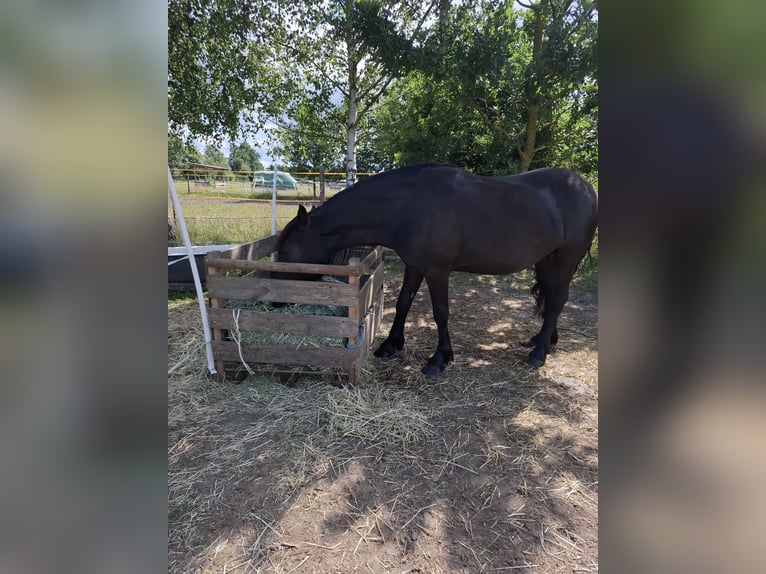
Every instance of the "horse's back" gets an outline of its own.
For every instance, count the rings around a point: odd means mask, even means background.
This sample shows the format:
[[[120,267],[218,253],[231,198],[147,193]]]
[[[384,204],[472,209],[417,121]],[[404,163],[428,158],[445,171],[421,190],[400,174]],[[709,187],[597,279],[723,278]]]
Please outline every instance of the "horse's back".
[[[590,184],[574,172],[555,168],[546,168],[511,176],[479,176],[450,165],[429,164],[397,170],[380,183],[385,199],[380,205],[380,210],[393,209],[398,215],[392,218],[392,247],[399,252],[403,259],[417,266],[435,265],[479,273],[506,274],[531,266],[562,246],[570,244],[573,251],[586,249],[593,232],[588,231],[595,216],[595,194]]]
[[[576,172],[561,168],[541,168],[521,174],[502,178],[512,185],[522,185],[531,193],[546,194],[554,200],[555,207],[570,240],[578,242],[587,241],[589,245],[597,224],[598,199],[594,188],[588,181]]]

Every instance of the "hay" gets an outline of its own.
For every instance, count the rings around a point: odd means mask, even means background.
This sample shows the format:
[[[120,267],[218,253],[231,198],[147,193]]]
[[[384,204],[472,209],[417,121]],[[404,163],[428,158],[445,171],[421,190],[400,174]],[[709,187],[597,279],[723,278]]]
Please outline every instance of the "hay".
[[[323,346],[332,346],[336,347],[343,346],[345,342],[345,337],[310,336],[287,333],[274,333],[255,331],[240,331],[235,339],[230,336],[230,340],[235,340],[239,343],[270,344],[281,344],[293,346],[297,348],[304,346],[318,347]],[[281,307],[275,307],[269,302],[249,300],[229,300],[225,306],[233,310],[250,310],[273,313],[320,316],[333,316],[342,317],[347,315],[347,307],[307,304],[288,304]]]
[[[280,344],[292,346],[297,349],[303,346],[311,346],[316,348],[324,346],[331,347],[342,347],[346,341],[344,337],[310,336],[287,333],[273,333],[257,331],[235,331],[234,336],[230,336],[230,340],[234,340],[239,346],[243,343],[260,344]],[[228,300],[224,307],[234,310],[249,310],[272,313],[313,316],[329,316],[344,317],[348,315],[347,307],[341,306],[310,304],[286,304],[277,308],[270,302],[254,300]],[[328,282],[343,282],[330,276],[324,276],[321,281]],[[249,373],[253,373],[252,369],[246,366]]]
[[[168,379],[168,458],[169,572],[239,571],[252,572],[298,572],[314,562],[327,571],[351,571],[377,555],[386,572],[405,554],[412,567],[426,571],[539,569],[543,571],[585,570],[596,564],[595,529],[585,523],[595,520],[598,499],[597,416],[597,358],[594,334],[585,333],[581,345],[568,339],[545,368],[534,372],[525,367],[526,350],[514,344],[539,324],[525,324],[524,308],[508,311],[501,321],[486,311],[488,296],[472,298],[456,316],[456,362],[439,381],[425,381],[419,369],[432,352],[434,340],[427,299],[416,301],[405,352],[388,361],[367,360],[358,388],[333,388],[333,371],[300,370],[292,388],[279,383],[274,366],[265,366],[238,385],[214,383],[206,374],[204,353],[200,351]],[[169,303],[168,365],[203,341],[196,302]],[[573,382],[565,377],[575,377],[594,392],[571,393]],[[324,312],[295,305],[269,312]],[[520,552],[518,561],[504,548],[499,534]],[[484,344],[488,326],[503,329]],[[453,543],[445,550],[437,536],[448,535]],[[427,555],[415,554],[421,543]],[[311,535],[314,523],[322,529]]]
[[[238,385],[216,383],[207,375],[204,351],[200,351],[168,378],[168,469],[169,571],[178,572],[207,568],[211,553],[210,545],[199,545],[219,523],[223,503],[231,504],[232,493],[252,488],[254,477],[273,469],[265,479],[255,479],[267,485],[261,495],[273,500],[285,501],[296,495],[307,483],[334,472],[359,456],[360,449],[371,449],[379,456],[387,452],[405,455],[433,434],[429,413],[407,389],[386,388],[366,373],[360,389],[336,388],[329,384],[333,380],[323,373],[303,372],[295,387],[287,387],[267,371],[257,372]],[[196,302],[169,303],[168,365],[204,340]],[[246,545],[248,553],[230,558],[232,564],[251,559],[251,567],[258,567],[275,535],[276,519],[263,509],[256,515],[247,514],[258,527]]]
[[[328,404],[321,408],[327,417],[328,430],[332,436],[341,438],[350,437],[359,439],[366,444],[406,452],[421,440],[432,435],[433,429],[427,414],[413,404],[412,396],[388,391],[384,396],[382,388],[366,388],[343,389],[328,395]]]

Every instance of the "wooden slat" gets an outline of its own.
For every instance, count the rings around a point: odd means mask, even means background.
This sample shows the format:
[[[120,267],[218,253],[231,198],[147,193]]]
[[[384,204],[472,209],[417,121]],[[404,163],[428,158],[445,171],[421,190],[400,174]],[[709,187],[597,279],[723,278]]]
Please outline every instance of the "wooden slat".
[[[277,235],[274,235],[257,240],[223,251],[217,253],[216,257],[234,260],[256,260],[270,255],[274,249]]]
[[[358,294],[355,288],[346,283],[339,283],[312,281],[281,280],[251,277],[232,277],[220,275],[211,275],[207,281],[207,287],[210,297],[220,299],[253,299],[262,301],[326,305],[353,306],[358,304]]]
[[[315,347],[304,345],[298,348],[290,345],[270,344],[256,344],[242,343],[242,355],[247,363],[262,363],[284,365],[349,368],[359,355],[360,349],[353,350],[342,347]],[[212,341],[214,357],[220,361],[240,363],[240,359],[237,344],[232,341]]]
[[[348,379],[349,385],[357,385],[360,372],[361,364],[358,357],[361,356],[361,347],[357,349],[359,352],[356,359],[349,368]],[[348,314],[349,318],[354,319],[358,323],[360,319],[360,309],[358,305],[358,297],[356,303],[348,308]],[[355,291],[358,295],[360,276],[349,276],[349,284]],[[354,336],[348,337],[348,345],[353,346],[359,344],[360,339],[358,331]],[[353,257],[349,259],[349,264],[353,266],[359,266],[360,261],[358,257]]]
[[[378,246],[374,249],[361,261],[360,266],[362,274],[366,273],[369,268],[377,267],[378,259],[382,257],[382,246]]]
[[[287,333],[299,335],[327,337],[349,337],[358,335],[359,321],[346,317],[320,316],[278,313],[242,309],[239,313],[238,322],[240,331],[254,331],[272,333]],[[209,310],[209,318],[210,324],[213,328],[234,329],[233,309],[218,308]]]
[[[225,380],[225,366],[222,360],[214,356],[214,361],[219,380]],[[220,329],[212,328],[211,339],[214,341],[219,341],[224,339],[226,335],[224,331]],[[210,312],[221,306],[218,299],[211,297],[208,290],[209,300],[209,307],[208,311]],[[216,276],[218,270],[214,268],[206,268],[206,275],[207,277],[206,282],[210,280],[210,278]]]
[[[218,258],[207,256],[206,261],[207,267],[216,267],[222,269],[234,269],[297,273],[344,276],[356,276],[360,275],[360,267],[356,267],[340,265],[328,265],[301,263],[269,262],[263,261],[252,261],[240,259],[234,259]]]
[[[373,273],[359,292],[358,304],[361,309],[366,310],[371,306],[378,291],[382,286],[384,279],[384,272],[382,262]]]
[[[383,290],[379,290],[379,293],[375,300],[373,309],[365,316],[365,343],[363,346],[359,361],[361,366],[364,362],[373,344],[373,341],[377,333],[382,315],[384,310],[384,295]]]

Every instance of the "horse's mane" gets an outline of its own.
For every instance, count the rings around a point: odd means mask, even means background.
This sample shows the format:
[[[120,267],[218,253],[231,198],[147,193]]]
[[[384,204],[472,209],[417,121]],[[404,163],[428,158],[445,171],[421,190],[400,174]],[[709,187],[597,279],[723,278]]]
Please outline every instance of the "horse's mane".
[[[379,184],[384,184],[387,180],[392,178],[411,175],[425,169],[444,167],[455,168],[456,166],[450,164],[432,163],[425,163],[421,164],[415,164],[378,173],[363,179],[350,186],[345,188],[337,193],[323,204],[313,209],[310,213],[312,214],[320,212],[330,201],[341,200],[353,193],[361,193],[374,188]]]
[[[315,207],[309,212],[309,216],[319,213],[331,202],[341,201],[352,194],[356,194],[363,193],[368,190],[377,189],[379,184],[385,185],[386,181],[392,178],[412,175],[422,170],[442,167],[455,168],[456,166],[450,164],[432,163],[425,163],[421,164],[415,164],[379,173],[363,179],[352,185],[340,191],[327,200],[324,204]],[[277,237],[274,248],[277,252],[287,236],[297,225],[297,221],[294,217],[282,230]]]

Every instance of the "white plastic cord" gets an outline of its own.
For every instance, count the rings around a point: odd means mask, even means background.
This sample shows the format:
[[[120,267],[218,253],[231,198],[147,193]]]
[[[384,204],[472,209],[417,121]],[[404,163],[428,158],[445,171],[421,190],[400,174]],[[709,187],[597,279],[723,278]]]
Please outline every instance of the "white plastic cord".
[[[237,345],[238,351],[239,356],[242,364],[250,375],[254,375],[255,373],[248,363],[245,360],[242,353],[241,340],[241,334],[238,320],[240,312],[240,308],[232,309],[232,313],[234,325],[231,335],[233,339]]]
[[[210,330],[204,296],[194,255],[191,243],[181,207],[172,178],[170,169],[168,166],[168,178],[169,190],[178,221],[179,228],[187,251],[196,291],[201,315],[208,369],[211,374],[217,374],[214,362],[211,343],[212,339]]]

